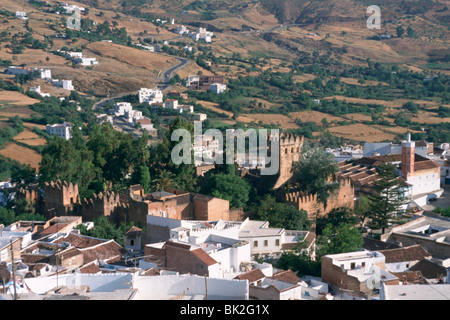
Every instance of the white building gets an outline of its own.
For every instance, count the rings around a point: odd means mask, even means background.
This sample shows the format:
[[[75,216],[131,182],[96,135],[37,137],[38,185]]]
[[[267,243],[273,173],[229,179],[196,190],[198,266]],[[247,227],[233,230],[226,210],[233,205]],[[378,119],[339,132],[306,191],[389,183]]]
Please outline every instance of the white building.
[[[68,90],[74,90],[73,83],[72,85],[72,80],[66,80],[52,79],[52,84],[58,87]]]
[[[172,99],[169,99],[165,100],[164,104],[164,108],[173,109],[171,110],[176,110],[178,106],[178,100]]]
[[[186,46],[182,49],[185,51],[187,51],[192,52],[193,50],[194,49],[190,46]]]
[[[380,300],[445,300],[450,300],[450,284],[440,284],[418,285],[413,284],[411,285],[387,285],[383,284],[380,290]]]
[[[72,124],[67,122],[65,122],[61,124],[47,124],[46,128],[46,132],[51,135],[54,136],[58,136],[67,140],[68,140],[72,137],[71,134]]]
[[[190,87],[192,84],[193,83],[197,83],[201,80],[200,79],[199,75],[189,75],[186,79],[186,87]]]
[[[125,113],[124,115],[128,122],[133,124],[137,122],[136,121],[143,118],[143,116],[142,111],[134,110],[130,110],[132,111],[125,111]]]
[[[15,13],[15,17],[23,20],[27,20],[28,19],[26,15],[26,12],[16,11]]]
[[[81,59],[83,57],[83,53],[81,52],[75,52],[69,51],[67,52],[63,52],[68,58],[73,59]]]
[[[96,58],[82,58],[79,60],[81,65],[86,66],[98,65],[98,60],[97,62]]]
[[[38,69],[40,72],[40,78],[43,79],[47,80],[51,80],[52,78],[51,70],[49,69]]]
[[[209,90],[217,94],[220,94],[226,91],[228,85],[219,83],[215,83],[210,85]]]
[[[41,87],[39,86],[34,86],[36,87],[31,87],[29,90],[29,91],[38,93],[40,95],[43,97],[50,97],[52,96],[48,93],[42,93],[41,91]]]
[[[203,300],[207,299],[212,300],[249,300],[249,289],[247,280],[207,278],[195,275],[164,274],[158,276],[139,276],[133,283],[133,288],[138,289],[134,300],[168,300],[172,299],[193,300]],[[208,288],[206,293],[205,286]]]
[[[151,52],[155,52],[155,47],[153,46],[147,46],[140,44],[134,44],[137,46],[147,51]]]
[[[209,43],[212,42],[212,38],[214,34],[213,32],[209,32],[205,29],[207,28],[200,28],[199,27],[198,32],[195,32],[191,33],[191,38],[195,41],[204,40],[204,41]]]
[[[11,66],[7,68],[6,72],[7,74],[18,75],[22,74],[25,75],[31,74],[33,72],[38,71],[39,73],[39,77],[42,79],[48,80],[52,78],[51,71],[50,69],[40,69],[36,68],[20,67]]]
[[[85,10],[85,8],[84,7],[80,7],[76,5],[73,5],[65,4],[62,8],[66,10],[66,12],[70,13],[76,11],[80,11],[84,12]]]
[[[150,105],[154,103],[163,103],[163,94],[161,90],[157,89],[155,89],[141,88],[138,93],[139,101],[141,103],[148,102]]]
[[[199,121],[205,121],[207,118],[207,114],[201,113],[194,113],[194,120]]]
[[[180,35],[187,34],[189,33],[189,29],[186,27],[182,25],[180,26],[179,26],[175,29],[175,33]]]
[[[132,106],[130,103],[126,102],[118,102],[120,103],[116,103],[114,107],[116,117],[117,116],[124,116],[127,114],[131,113],[133,110]]]

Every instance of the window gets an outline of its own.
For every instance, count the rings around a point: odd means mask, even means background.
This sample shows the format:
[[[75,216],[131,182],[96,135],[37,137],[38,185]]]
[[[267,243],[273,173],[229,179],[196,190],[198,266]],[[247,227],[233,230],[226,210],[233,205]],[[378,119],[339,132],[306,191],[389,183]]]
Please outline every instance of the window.
[[[258,241],[254,241],[253,245],[254,247],[258,247]]]
[[[365,262],[362,262],[362,266],[364,269],[365,266]]]
[[[131,239],[130,241],[130,245],[133,246],[134,246],[134,239]]]
[[[268,240],[264,240],[264,246],[267,247],[268,245]]]
[[[352,262],[351,265],[351,269],[355,269],[355,262]]]
[[[275,240],[275,245],[278,246],[280,245],[280,240],[278,239]]]

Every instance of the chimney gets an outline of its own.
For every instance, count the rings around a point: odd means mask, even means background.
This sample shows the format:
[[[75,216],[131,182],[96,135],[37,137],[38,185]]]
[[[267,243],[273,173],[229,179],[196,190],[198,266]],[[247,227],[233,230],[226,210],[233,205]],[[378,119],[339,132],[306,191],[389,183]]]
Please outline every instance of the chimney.
[[[402,142],[402,158],[401,156],[402,164],[402,175],[407,179],[409,175],[413,174],[414,173],[415,151],[415,142],[411,140],[411,135],[409,132],[407,135],[407,140]]]

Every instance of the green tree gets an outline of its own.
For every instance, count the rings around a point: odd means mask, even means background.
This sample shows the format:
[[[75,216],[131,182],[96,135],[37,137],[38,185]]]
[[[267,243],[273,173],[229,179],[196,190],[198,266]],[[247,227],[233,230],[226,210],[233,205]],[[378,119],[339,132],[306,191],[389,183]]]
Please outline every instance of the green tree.
[[[341,207],[339,208],[335,208],[330,211],[325,217],[319,218],[317,220],[316,233],[321,234],[324,228],[329,224],[330,224],[336,227],[339,227],[345,224],[354,225],[356,222],[356,216],[352,210],[346,207]]]
[[[266,195],[253,210],[254,212],[253,218],[259,220],[265,220],[269,222],[271,227],[282,228],[290,230],[309,230],[312,223],[308,218],[307,212],[303,210],[297,210],[293,206],[283,203],[277,202],[275,198],[269,195]]]
[[[310,256],[304,253],[300,254],[292,252],[283,252],[280,257],[277,261],[275,265],[278,268],[285,270],[290,269],[295,272],[296,272],[299,277],[307,275],[319,277],[321,276],[321,262],[312,260]]]
[[[158,175],[152,182],[154,191],[161,191],[166,189],[170,187],[173,188],[177,188],[178,186],[175,180],[175,174],[174,174],[168,170],[161,170]]]
[[[402,26],[398,26],[396,29],[397,37],[401,38],[404,35],[405,31],[403,27]]]
[[[305,144],[302,150],[302,157],[298,163],[294,164],[292,181],[297,184],[297,185],[301,191],[307,194],[316,194],[319,202],[323,203],[326,208],[328,198],[339,186],[338,182],[332,180],[339,169],[336,163],[335,163],[333,155],[326,153],[324,149],[320,147],[310,147],[309,145]]]
[[[362,226],[364,226],[364,224],[367,218],[369,218],[370,214],[370,200],[367,196],[361,195],[360,195],[358,200],[355,206],[355,210],[354,211],[356,215],[360,220]]]
[[[147,193],[150,191],[151,179],[149,170],[148,166],[142,165],[137,167],[133,173],[132,178],[132,183],[135,184],[139,184],[144,188],[144,192]]]
[[[397,176],[395,172],[396,166],[391,163],[384,163],[378,167],[379,171],[378,173],[380,178],[374,181],[371,190],[371,192],[368,197],[370,201],[370,222],[369,226],[374,229],[381,229],[384,235],[385,229],[392,223],[399,221],[399,216],[402,211],[402,206],[405,202],[404,195],[406,185]]]
[[[327,255],[334,254],[359,251],[362,249],[363,242],[363,238],[361,233],[353,226],[349,224],[343,224],[339,226],[334,226],[331,224],[327,224],[323,230],[321,235],[317,237],[317,255],[320,257]]]
[[[240,177],[233,173],[219,173],[217,174],[213,174],[205,180],[201,190],[202,193],[230,201],[230,207],[235,208],[244,208],[249,200],[249,198],[251,187],[248,182]]]

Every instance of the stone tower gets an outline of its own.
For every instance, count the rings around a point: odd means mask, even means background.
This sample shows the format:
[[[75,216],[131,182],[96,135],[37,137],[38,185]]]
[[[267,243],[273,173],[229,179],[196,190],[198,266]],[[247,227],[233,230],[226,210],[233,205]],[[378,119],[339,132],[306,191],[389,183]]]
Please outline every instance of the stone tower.
[[[299,161],[301,156],[301,152],[303,145],[304,141],[304,137],[297,136],[293,134],[286,134],[282,133],[280,136],[280,149],[279,154],[280,158],[279,165],[280,165],[278,178],[275,184],[273,189],[276,190],[288,181],[292,176],[292,172],[293,164]]]
[[[78,190],[78,185],[73,183],[68,183],[64,181],[57,180],[56,182],[44,183],[44,213],[46,217],[52,217],[56,215],[66,215],[74,210],[74,207],[80,203],[79,195]]]

